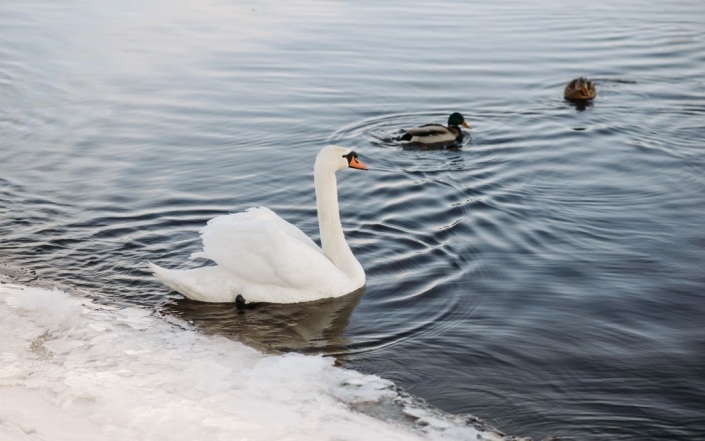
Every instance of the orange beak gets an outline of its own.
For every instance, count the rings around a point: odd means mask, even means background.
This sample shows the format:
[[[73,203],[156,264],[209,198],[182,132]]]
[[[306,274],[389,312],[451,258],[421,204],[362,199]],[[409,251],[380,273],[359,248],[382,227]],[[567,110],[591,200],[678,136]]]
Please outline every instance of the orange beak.
[[[460,124],[463,126],[469,129],[473,129],[472,128],[466,121],[464,121]]]
[[[363,163],[356,158],[354,156],[351,161],[349,163],[349,167],[352,168],[363,170],[368,170],[368,167]]]

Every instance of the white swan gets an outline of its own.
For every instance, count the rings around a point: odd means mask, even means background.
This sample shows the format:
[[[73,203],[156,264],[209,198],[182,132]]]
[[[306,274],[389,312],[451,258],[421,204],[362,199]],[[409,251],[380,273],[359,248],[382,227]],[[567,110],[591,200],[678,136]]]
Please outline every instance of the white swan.
[[[244,212],[216,217],[200,230],[204,250],[191,256],[213,260],[216,266],[185,270],[170,270],[148,263],[154,275],[166,285],[193,300],[209,302],[242,302],[297,303],[345,295],[365,286],[365,273],[346,242],[340,221],[335,171],[347,168],[367,170],[366,166],[357,159],[358,155],[349,149],[337,146],[326,146],[318,153],[314,167],[314,183],[322,249],[300,230],[267,208],[251,208]]]

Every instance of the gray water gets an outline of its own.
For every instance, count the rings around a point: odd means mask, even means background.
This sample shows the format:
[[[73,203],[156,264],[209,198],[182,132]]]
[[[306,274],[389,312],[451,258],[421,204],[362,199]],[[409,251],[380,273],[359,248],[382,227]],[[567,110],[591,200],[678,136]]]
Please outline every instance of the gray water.
[[[705,435],[705,158],[705,3],[700,1],[656,2],[457,2],[431,3],[332,1],[271,2],[179,1],[34,1],[0,3],[0,263],[24,270],[24,281],[42,279],[90,291],[100,302],[139,305],[186,318],[207,332],[222,334],[269,352],[331,353],[344,366],[387,378],[448,413],[471,413],[509,433],[541,439],[590,440],[702,439]],[[328,142],[354,148],[371,171],[338,173],[341,214],[348,241],[366,271],[368,284],[364,293],[308,305],[263,305],[238,313],[234,306],[191,303],[154,280],[145,267],[146,260],[168,267],[189,267],[188,254],[200,250],[199,228],[212,217],[262,204],[318,239],[311,168],[317,151]],[[404,148],[392,140],[406,126],[445,121],[452,111],[461,111],[474,129],[458,149],[431,150]],[[581,108],[563,100],[562,89],[569,80],[582,74],[594,80],[599,95],[590,105]]]

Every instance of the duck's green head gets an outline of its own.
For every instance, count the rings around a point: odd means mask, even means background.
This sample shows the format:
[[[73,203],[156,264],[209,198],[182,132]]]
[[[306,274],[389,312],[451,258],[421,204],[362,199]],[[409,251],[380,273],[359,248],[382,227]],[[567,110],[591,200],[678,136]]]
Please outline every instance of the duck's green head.
[[[456,127],[461,125],[468,128],[471,128],[465,120],[462,114],[455,112],[455,113],[451,114],[448,120],[448,126],[454,126]]]

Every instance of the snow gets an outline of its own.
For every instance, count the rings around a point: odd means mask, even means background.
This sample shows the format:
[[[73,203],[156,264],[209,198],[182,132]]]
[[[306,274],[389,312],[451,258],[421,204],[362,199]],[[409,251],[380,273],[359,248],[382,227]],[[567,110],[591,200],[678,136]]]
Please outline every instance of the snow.
[[[253,441],[280,440],[378,440],[505,439],[496,432],[482,427],[478,431],[472,423],[423,406],[409,398],[387,380],[334,366],[333,358],[298,354],[266,355],[233,340],[202,333],[172,318],[166,319],[144,309],[99,306],[84,298],[70,295],[62,291],[2,283],[0,291],[0,441],[37,440],[244,440]]]

